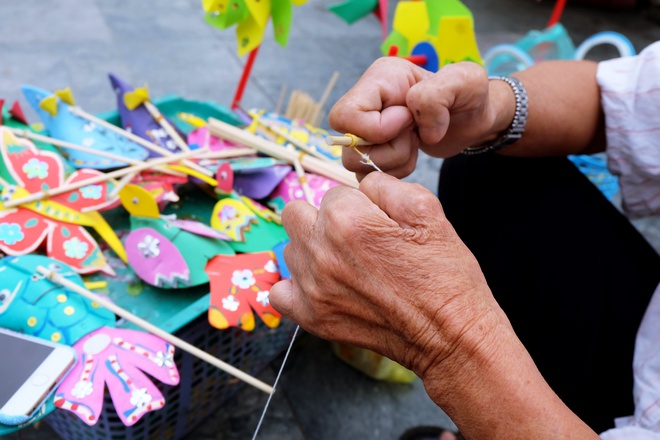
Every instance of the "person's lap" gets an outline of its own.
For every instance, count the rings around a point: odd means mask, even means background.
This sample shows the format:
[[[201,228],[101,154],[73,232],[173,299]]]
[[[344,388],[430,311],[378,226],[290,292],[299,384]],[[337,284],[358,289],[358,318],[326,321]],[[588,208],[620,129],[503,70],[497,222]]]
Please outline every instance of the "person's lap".
[[[476,256],[495,296],[547,381],[572,410],[598,432],[613,426],[613,418],[633,414],[632,385],[632,361],[635,335],[649,299],[660,279],[657,269],[660,258],[632,226],[566,158],[520,159],[488,154],[479,156],[458,156],[444,161],[439,184],[439,196],[448,217],[465,243]]]

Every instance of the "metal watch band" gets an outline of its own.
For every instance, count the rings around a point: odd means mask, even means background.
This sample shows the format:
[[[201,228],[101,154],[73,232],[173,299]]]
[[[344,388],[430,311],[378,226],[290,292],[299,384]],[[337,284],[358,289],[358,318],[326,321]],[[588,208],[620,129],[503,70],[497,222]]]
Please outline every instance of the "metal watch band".
[[[524,132],[528,114],[528,101],[526,89],[521,81],[514,77],[498,77],[489,77],[489,80],[500,80],[505,82],[510,85],[514,93],[516,102],[516,106],[514,118],[509,128],[505,131],[493,141],[482,145],[465,149],[462,153],[468,155],[474,155],[499,150],[519,140]]]

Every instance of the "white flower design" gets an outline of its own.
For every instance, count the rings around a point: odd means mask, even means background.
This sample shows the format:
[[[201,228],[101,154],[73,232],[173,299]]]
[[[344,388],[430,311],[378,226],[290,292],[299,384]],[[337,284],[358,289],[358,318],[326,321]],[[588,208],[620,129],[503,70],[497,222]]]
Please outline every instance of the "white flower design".
[[[269,260],[264,267],[264,268],[267,272],[274,273],[278,272],[278,267],[276,263],[273,260]]]
[[[88,147],[88,148],[93,146],[95,142],[95,139],[91,137],[83,139],[82,144],[83,146]]]
[[[235,312],[238,308],[240,304],[239,301],[237,301],[233,295],[229,295],[228,297],[222,299],[222,302],[223,308],[232,312]]]
[[[69,258],[79,259],[83,259],[87,253],[89,248],[88,243],[81,241],[78,237],[74,237],[63,243],[63,247],[65,251],[65,255]]]
[[[152,401],[152,396],[148,393],[146,388],[135,389],[131,394],[130,403],[135,407],[140,408],[144,407]]]
[[[92,394],[93,390],[93,386],[92,382],[88,381],[78,381],[75,385],[73,389],[71,390],[71,394],[78,399],[82,399]]]
[[[160,367],[166,366],[167,367],[172,367],[174,363],[173,360],[173,356],[170,352],[166,354],[160,351],[158,351],[153,361]]]
[[[264,306],[268,306],[269,304],[269,291],[259,291],[257,294],[256,300]]]
[[[159,246],[160,240],[150,235],[148,235],[138,244],[138,248],[142,253],[145,258],[153,258],[159,256],[160,252]]]
[[[256,280],[253,275],[252,271],[248,269],[242,270],[235,270],[232,275],[232,283],[237,286],[241,289],[247,289],[256,283]]]
[[[88,122],[83,125],[83,130],[86,132],[91,132],[95,130],[96,129],[96,125],[92,122]]]

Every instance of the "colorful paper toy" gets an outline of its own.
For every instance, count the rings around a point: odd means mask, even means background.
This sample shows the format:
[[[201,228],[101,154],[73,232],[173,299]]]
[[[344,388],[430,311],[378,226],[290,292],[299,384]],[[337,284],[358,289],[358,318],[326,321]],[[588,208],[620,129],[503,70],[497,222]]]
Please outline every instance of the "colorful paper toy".
[[[0,124],[8,127],[22,130],[26,130],[34,132],[34,129],[29,125],[19,102],[20,101],[15,101],[11,108],[3,106],[4,100],[0,99]],[[59,151],[53,145],[38,141],[33,140],[34,145],[40,150],[51,151],[59,155]],[[61,157],[62,162],[64,166],[65,173],[68,174],[74,171],[74,169],[70,163],[65,158]],[[0,167],[0,177],[7,179],[7,176],[2,175],[2,167]]]
[[[240,197],[235,193],[218,201],[214,208],[211,220],[211,226],[232,238],[228,243],[236,252],[249,253],[265,251],[270,251],[276,244],[288,239],[285,231],[279,221],[279,216],[256,202],[246,197]]]
[[[373,12],[381,23],[383,41],[387,36],[388,0],[346,0],[341,3],[335,4],[328,7],[328,9],[337,15],[349,24],[351,24],[363,18]]]
[[[273,165],[258,169],[247,170],[235,173],[234,180],[234,189],[239,194],[254,199],[262,199],[267,197],[291,171],[291,167],[287,165]]]
[[[52,94],[47,91],[31,86],[23,85],[22,90],[27,100],[39,116],[45,127],[52,137],[85,147],[110,153],[135,160],[145,160],[149,155],[148,150],[117,133],[98,125],[72,113],[69,108],[74,105],[73,97],[69,89],[60,90]],[[125,163],[94,155],[90,153],[76,150],[64,149],[73,165],[79,168],[108,169],[128,165]]]
[[[131,233],[126,237],[125,245],[129,263],[141,279],[149,284],[163,288],[185,288],[207,283],[209,279],[203,269],[208,261],[216,255],[233,255],[235,251],[223,240],[229,240],[228,236],[198,222],[185,220],[177,220],[175,216],[162,216],[153,197],[146,189],[133,185],[128,185],[120,193],[122,204],[131,215]]]
[[[109,78],[113,89],[117,97],[117,105],[122,124],[124,128],[132,133],[153,143],[173,153],[182,152],[175,142],[142,104],[150,99],[148,91],[146,86],[137,89],[131,86],[119,78],[115,75],[110,73]],[[149,151],[150,156],[160,156],[157,152]]]
[[[407,58],[428,70],[434,72],[445,65],[462,61],[472,61],[482,64],[475,36],[472,12],[458,0],[445,0],[441,1],[427,0],[416,1],[402,0],[397,5],[395,12],[392,31],[382,45],[381,50],[384,55],[393,55]]]
[[[84,287],[82,280],[74,270],[62,263],[44,256],[28,255],[19,257],[6,257],[0,260],[0,273],[5,281],[0,292],[0,327],[6,328],[56,342],[73,345],[79,355],[76,365],[56,391],[54,405],[72,412],[89,425],[94,425],[98,419],[104,400],[104,387],[108,388],[119,417],[128,426],[133,425],[147,412],[157,410],[165,404],[160,391],[142,371],[166,384],[177,385],[180,377],[173,361],[173,347],[161,339],[143,332],[115,328],[115,315],[63,286],[52,282],[36,271],[36,266],[42,266],[58,273],[73,283]]]
[[[280,214],[287,203],[293,200],[306,200],[300,180],[295,172],[290,172],[271,194],[267,203],[276,213]],[[328,190],[332,188],[341,185],[340,184],[328,178],[310,173],[306,173],[308,185],[312,193],[315,206],[319,208],[323,197]]]
[[[239,327],[251,332],[255,327],[255,321],[253,310],[267,326],[273,328],[278,326],[281,320],[281,315],[269,304],[269,293],[271,288],[280,278],[275,256],[272,252],[262,252],[253,254],[244,254],[232,256],[218,256],[210,260],[206,268],[211,284],[211,297],[209,311],[209,322],[216,328],[225,329],[231,326]]]
[[[114,185],[108,182],[102,182],[58,195],[45,200],[21,205],[15,208],[5,209],[0,204],[0,251],[10,255],[21,255],[35,251],[43,242],[47,241],[47,254],[71,266],[79,273],[102,271],[110,274],[114,273],[99,249],[98,244],[83,226],[93,227],[123,258],[123,247],[112,230],[97,211],[111,206],[114,202],[110,195]],[[0,127],[0,151],[4,172],[10,185],[2,190],[2,202],[101,175],[100,171],[83,169],[76,171],[65,180],[62,162],[57,154],[47,151],[40,151],[28,140],[17,139],[7,128]]]
[[[206,13],[206,22],[222,30],[237,24],[236,34],[238,43],[238,53],[241,57],[260,46],[269,20],[272,16],[274,37],[277,42],[283,46],[287,45],[292,19],[293,5],[299,6],[304,4],[308,0],[202,0],[203,7]]]

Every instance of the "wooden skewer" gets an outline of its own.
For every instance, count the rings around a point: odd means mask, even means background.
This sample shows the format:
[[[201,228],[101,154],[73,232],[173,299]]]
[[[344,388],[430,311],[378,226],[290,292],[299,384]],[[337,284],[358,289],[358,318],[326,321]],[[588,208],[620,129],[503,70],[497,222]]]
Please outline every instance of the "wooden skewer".
[[[161,113],[155,105],[149,101],[145,101],[143,104],[148,111],[151,115],[167,133],[173,140],[182,151],[189,151],[190,149],[187,143],[180,137],[178,133]]]
[[[201,160],[206,159],[222,159],[238,157],[247,156],[252,155],[257,153],[256,149],[248,148],[228,148],[223,150],[215,151],[210,151],[206,153],[196,156],[196,158]]]
[[[11,184],[5,180],[0,176],[0,185],[4,188],[10,186],[11,186]]]
[[[280,114],[280,113],[282,109],[286,94],[287,88],[288,87],[284,84],[282,87],[280,95],[276,106],[275,113]]]
[[[180,349],[202,360],[243,381],[268,394],[273,393],[273,388],[267,384],[231,365],[217,358],[170,333],[169,333],[141,318],[118,306],[102,296],[96,294],[63,277],[57,273],[49,270],[42,266],[38,266],[36,270],[53,282],[61,285],[77,293],[86,298],[99,304],[112,312],[116,315],[159,337]]]
[[[156,158],[145,162],[139,165],[128,167],[84,180],[31,194],[25,197],[11,200],[4,202],[4,207],[8,208],[40,200],[77,189],[86,186],[113,179],[132,173],[152,168],[156,166],[181,160],[194,155],[205,150],[200,149],[166,157]]]
[[[337,71],[335,71],[328,84],[321,98],[315,107],[314,111],[310,117],[309,123],[315,126],[320,125],[320,120],[321,112],[327,101],[331,92],[335,85],[339,77],[340,73]]]
[[[147,149],[163,156],[172,156],[174,153],[134,134],[123,129],[86,112],[80,108],[71,106],[69,110],[74,114],[97,124],[117,133],[138,144]],[[194,169],[208,176],[212,176],[212,172],[190,160],[185,160],[183,164],[190,168]]]
[[[112,199],[116,198],[124,187],[130,183],[138,174],[138,172],[134,172],[127,174],[120,179],[113,189],[109,195],[109,198]]]
[[[326,161],[330,161],[330,159],[317,151],[315,147],[311,147],[278,127],[274,125],[269,122],[263,120],[253,113],[250,113],[250,116],[257,119],[257,123],[261,125],[272,132],[282,137],[295,146],[299,148],[307,153],[320,159]]]
[[[338,145],[344,146],[348,146],[352,145],[353,139],[347,136],[327,136],[325,139],[327,145],[331,146]],[[360,138],[358,138],[357,146],[364,146],[373,145],[373,144]]]
[[[260,152],[275,158],[287,161],[291,163],[298,158],[298,154],[266,139],[257,136],[251,133],[210,117],[209,122],[209,128],[214,135],[226,139],[251,147]],[[310,172],[322,175],[344,184],[356,188],[360,187],[354,174],[336,164],[306,155],[301,160],[301,165]]]
[[[7,128],[19,137],[27,138],[42,142],[48,143],[59,147],[84,152],[101,157],[104,157],[115,161],[132,165],[138,165],[145,162],[144,161],[133,159],[94,149],[78,145],[65,141],[31,132],[30,130],[7,127]],[[181,173],[170,170],[165,167],[158,167],[158,171],[167,174],[178,176],[182,176]]]
[[[303,168],[299,160],[296,158],[293,162],[294,169],[299,180],[306,200],[310,205],[315,206],[315,205],[311,189],[307,181],[307,177]]]

